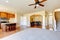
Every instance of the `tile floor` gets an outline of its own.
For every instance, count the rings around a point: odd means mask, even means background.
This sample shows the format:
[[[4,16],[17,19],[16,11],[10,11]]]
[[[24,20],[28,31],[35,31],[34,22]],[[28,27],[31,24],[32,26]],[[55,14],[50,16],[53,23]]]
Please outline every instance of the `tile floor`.
[[[7,32],[2,32],[2,29],[0,29],[0,38],[2,38],[10,35],[20,31],[20,30],[19,26],[16,30]]]

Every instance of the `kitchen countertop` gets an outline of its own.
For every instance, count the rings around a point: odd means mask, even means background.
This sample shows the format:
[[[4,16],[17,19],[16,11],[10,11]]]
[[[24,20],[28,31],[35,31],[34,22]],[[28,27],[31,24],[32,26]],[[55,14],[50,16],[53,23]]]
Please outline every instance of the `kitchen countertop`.
[[[1,25],[11,24],[15,24],[13,23],[1,23]]]

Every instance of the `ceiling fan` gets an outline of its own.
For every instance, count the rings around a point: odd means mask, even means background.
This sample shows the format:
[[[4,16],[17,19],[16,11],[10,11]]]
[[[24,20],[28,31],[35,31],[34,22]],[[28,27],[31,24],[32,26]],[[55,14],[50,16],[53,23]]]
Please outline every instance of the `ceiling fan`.
[[[35,5],[34,9],[35,7],[36,9],[37,5],[44,7],[44,5],[42,3],[48,0],[43,0],[41,1],[37,0],[33,0],[36,2],[33,4],[28,5],[30,6]]]

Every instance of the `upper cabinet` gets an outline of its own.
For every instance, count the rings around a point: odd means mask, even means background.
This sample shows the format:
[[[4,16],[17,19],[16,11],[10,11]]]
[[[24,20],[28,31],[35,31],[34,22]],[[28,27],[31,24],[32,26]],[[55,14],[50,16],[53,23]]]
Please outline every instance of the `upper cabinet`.
[[[6,18],[7,17],[7,13],[1,12],[0,13],[0,18]]]
[[[7,14],[7,18],[10,19],[11,18],[15,18],[15,14]]]
[[[15,18],[15,15],[14,14],[10,14],[10,18]]]
[[[8,13],[4,12],[0,12],[0,18],[6,18],[10,19],[11,18],[15,18],[15,14]]]

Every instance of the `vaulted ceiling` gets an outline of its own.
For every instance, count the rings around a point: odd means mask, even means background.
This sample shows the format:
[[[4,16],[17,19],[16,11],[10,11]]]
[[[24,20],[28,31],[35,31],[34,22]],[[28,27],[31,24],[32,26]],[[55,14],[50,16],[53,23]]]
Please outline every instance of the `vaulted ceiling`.
[[[39,11],[44,10],[48,11],[52,11],[57,8],[60,8],[60,0],[48,0],[44,3],[42,3],[46,6],[44,7],[39,7],[39,6],[35,9],[34,10],[34,6],[27,6],[30,4],[34,3],[34,0],[0,0],[0,7],[4,6],[2,7],[10,8],[11,11],[14,11],[18,13],[30,13]],[[1,9],[2,8],[0,8],[0,9]],[[2,5],[2,6],[1,6],[1,5]]]

